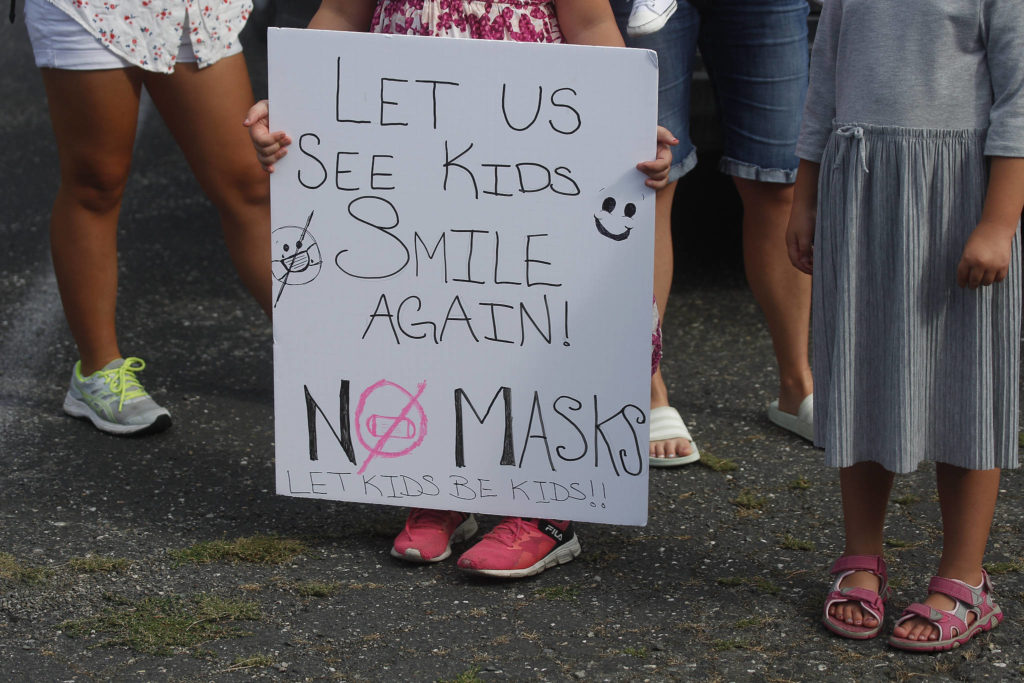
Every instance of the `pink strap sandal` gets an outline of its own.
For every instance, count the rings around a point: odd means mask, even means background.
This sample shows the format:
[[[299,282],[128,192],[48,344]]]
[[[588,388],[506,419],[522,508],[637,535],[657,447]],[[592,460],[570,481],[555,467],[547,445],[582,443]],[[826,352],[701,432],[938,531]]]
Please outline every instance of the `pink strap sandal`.
[[[833,565],[830,572],[835,577],[831,590],[825,600],[823,619],[824,626],[835,634],[852,639],[872,639],[880,632],[884,616],[884,603],[889,596],[886,564],[881,556],[859,555],[841,556]],[[849,624],[830,615],[829,610],[833,605],[845,602],[858,602],[862,609],[875,617],[879,623],[873,627]],[[878,592],[862,588],[839,588],[840,582],[856,571],[867,571],[879,578],[880,584]]]
[[[990,630],[999,624],[1003,618],[1003,614],[990,595],[992,587],[988,574],[982,569],[983,580],[980,587],[973,587],[962,581],[935,576],[930,580],[928,592],[946,595],[955,601],[956,605],[952,611],[942,610],[920,603],[914,603],[907,607],[897,621],[896,626],[916,617],[924,618],[939,630],[938,640],[913,640],[891,636],[888,641],[890,645],[903,650],[925,652],[946,651],[966,643],[979,633]],[[976,615],[973,623],[968,624],[969,613]]]

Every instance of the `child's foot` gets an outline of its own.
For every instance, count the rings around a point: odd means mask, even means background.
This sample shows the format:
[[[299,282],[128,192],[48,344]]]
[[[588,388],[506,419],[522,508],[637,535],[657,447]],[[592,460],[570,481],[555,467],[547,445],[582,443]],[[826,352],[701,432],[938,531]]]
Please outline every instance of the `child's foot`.
[[[876,555],[848,555],[839,558],[832,566],[831,573],[835,578],[825,602],[823,624],[833,633],[850,639],[867,639],[875,637],[880,630],[884,614],[884,602],[888,596],[887,571],[883,558]]]
[[[905,650],[931,652],[948,650],[966,643],[979,633],[990,630],[999,624],[1003,617],[1001,610],[991,598],[991,583],[983,569],[981,583],[973,586],[961,580],[934,576],[929,583],[929,595],[924,603],[915,603],[909,606],[897,622],[889,642],[892,646]]]
[[[442,561],[450,556],[452,544],[468,539],[476,533],[478,527],[473,515],[459,512],[427,509],[411,509],[404,528],[395,540],[391,552],[392,557],[419,563],[430,563]]]
[[[855,600],[833,603],[827,611],[830,616],[849,625],[862,626],[873,628],[879,625],[878,619],[863,608],[860,602]],[[881,578],[867,571],[855,571],[840,581],[838,587],[841,592],[852,589],[863,589],[877,594],[881,585]]]
[[[939,639],[939,628],[932,622],[920,617],[914,617],[906,621],[897,623],[893,630],[893,635],[899,638],[918,641],[934,641]],[[931,608],[948,612],[953,611],[957,604],[955,600],[939,593],[930,593],[923,604]],[[977,618],[973,612],[967,612],[965,621],[969,627]]]
[[[627,35],[632,36],[638,36],[652,34],[663,28],[678,6],[676,0],[634,0],[627,26]]]
[[[549,568],[572,561],[580,554],[581,548],[571,522],[513,517],[506,517],[490,532],[460,557],[457,564],[460,569],[469,573],[502,578],[519,578],[538,574]]]

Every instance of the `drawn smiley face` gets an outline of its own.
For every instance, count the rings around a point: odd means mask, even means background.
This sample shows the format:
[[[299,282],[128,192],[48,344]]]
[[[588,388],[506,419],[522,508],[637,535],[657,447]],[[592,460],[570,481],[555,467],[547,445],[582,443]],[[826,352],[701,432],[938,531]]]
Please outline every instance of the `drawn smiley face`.
[[[616,212],[617,203],[615,199],[609,196],[603,200],[601,211],[594,215],[596,228],[601,235],[615,241],[622,241],[628,238],[633,227],[632,223],[636,212],[636,205],[631,202],[625,204],[620,212]]]
[[[315,238],[308,230],[298,226],[285,226],[272,231],[272,270],[276,281],[289,285],[298,285],[310,283],[319,273],[322,263],[322,258]]]

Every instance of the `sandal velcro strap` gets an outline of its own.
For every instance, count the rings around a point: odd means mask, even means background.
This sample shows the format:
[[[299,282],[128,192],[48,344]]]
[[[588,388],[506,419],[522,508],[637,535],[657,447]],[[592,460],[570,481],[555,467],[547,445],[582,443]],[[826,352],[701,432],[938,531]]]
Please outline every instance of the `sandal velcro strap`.
[[[976,607],[982,602],[982,590],[975,589],[964,582],[933,575],[929,583],[928,590],[929,593],[939,593],[945,595],[969,606]]]
[[[874,613],[877,618],[879,614],[884,614],[884,606],[882,597],[877,593],[869,589],[861,588],[844,588],[832,593],[829,598],[834,601],[856,601],[860,603],[862,607],[869,610]]]
[[[825,601],[825,615],[828,620],[828,611],[834,604],[857,601],[862,609],[874,616],[879,622],[879,627],[884,617],[885,610],[883,601],[879,595],[867,589],[854,588],[852,589],[841,589],[830,592]]]
[[[888,577],[885,562],[881,556],[859,555],[850,555],[838,558],[831,567],[830,574],[836,574],[841,572],[858,571],[867,571],[884,578]]]
[[[913,603],[905,609],[895,624],[899,625],[912,618],[919,617],[929,622],[939,630],[937,642],[944,642],[965,634],[970,630],[966,620],[967,612],[961,608],[955,611],[939,610],[921,603]]]
[[[956,617],[952,613],[939,610],[923,603],[913,603],[904,609],[897,623],[905,621],[916,616],[937,624],[946,617]]]

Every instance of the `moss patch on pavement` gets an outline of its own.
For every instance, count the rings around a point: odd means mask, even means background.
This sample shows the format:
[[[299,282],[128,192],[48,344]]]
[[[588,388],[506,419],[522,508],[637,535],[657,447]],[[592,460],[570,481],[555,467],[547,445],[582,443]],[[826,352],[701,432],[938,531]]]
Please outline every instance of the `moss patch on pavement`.
[[[0,580],[6,580],[14,583],[29,584],[37,584],[43,582],[48,577],[49,573],[48,569],[27,566],[17,561],[15,557],[7,553],[0,552]]]
[[[208,641],[249,635],[233,622],[257,620],[261,615],[258,604],[247,601],[230,599],[208,594],[199,594],[192,596],[178,596],[148,597],[140,601],[132,601],[114,597],[110,598],[115,604],[106,608],[96,616],[63,622],[61,628],[69,636],[75,638],[100,637],[96,647],[123,646],[144,654],[167,656],[183,651],[198,652],[198,646]]]
[[[811,482],[805,477],[801,476],[796,479],[789,482],[786,486],[791,490],[806,490],[811,488]]]
[[[229,672],[255,668],[265,668],[275,665],[276,661],[272,655],[263,655],[239,656],[233,661],[232,665],[223,671]]]
[[[438,679],[437,683],[483,683],[483,679],[478,675],[480,670],[477,666],[459,674],[453,678],[449,679]]]
[[[232,563],[248,563],[269,565],[282,564],[305,552],[307,548],[305,543],[296,539],[282,538],[270,535],[255,535],[248,537],[243,537],[232,540],[221,540],[201,542],[187,548],[169,551],[171,558],[178,564],[205,564],[217,562]]]
[[[70,559],[67,564],[71,570],[82,573],[105,572],[117,572],[126,571],[132,563],[128,560],[123,558],[90,555],[83,557],[75,557]]]
[[[750,510],[762,510],[765,506],[767,502],[767,498],[761,495],[754,489],[744,489],[738,494],[736,498],[730,500],[730,503],[739,508]]]
[[[294,582],[290,587],[299,595],[303,597],[329,597],[339,593],[343,585],[338,581],[329,581],[307,580]]]
[[[1024,560],[1015,560],[1011,561],[990,562],[984,564],[986,571],[991,575],[995,575],[1024,572]]]
[[[575,601],[579,598],[581,590],[578,585],[560,585],[544,587],[536,589],[534,593],[537,597],[548,600]]]
[[[718,472],[727,472],[737,470],[739,466],[734,462],[724,458],[720,458],[705,450],[701,452],[701,459],[698,464]]]
[[[795,537],[790,534],[786,534],[780,538],[779,547],[783,549],[797,550],[807,552],[814,551],[816,547],[814,542],[806,540],[802,540]]]
[[[781,592],[781,588],[767,579],[761,577],[736,576],[732,577],[721,577],[715,581],[720,585],[729,587],[740,586],[746,586],[751,587],[760,592],[775,595]]]

